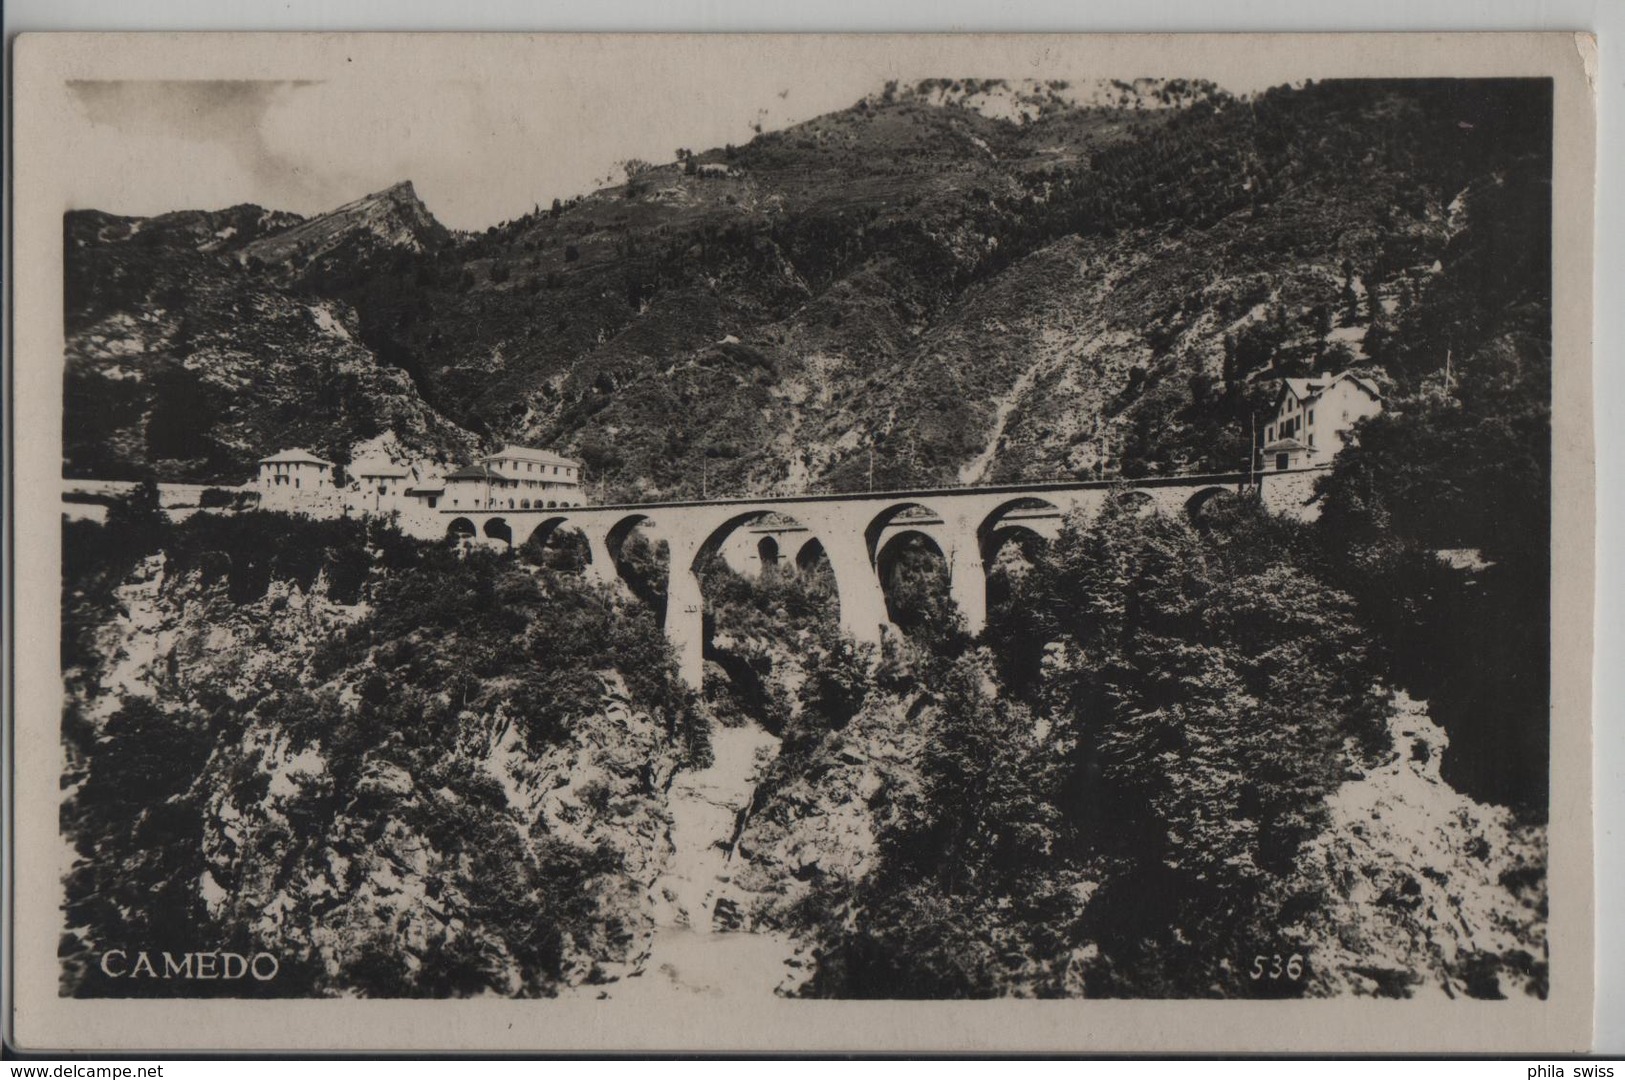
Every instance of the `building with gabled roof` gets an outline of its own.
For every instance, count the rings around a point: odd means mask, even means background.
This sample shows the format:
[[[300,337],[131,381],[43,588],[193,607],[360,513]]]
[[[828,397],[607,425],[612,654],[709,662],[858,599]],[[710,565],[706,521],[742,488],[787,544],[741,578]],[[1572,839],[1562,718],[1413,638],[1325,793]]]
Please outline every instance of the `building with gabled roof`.
[[[304,464],[322,466],[328,469],[333,468],[333,464],[308,451],[301,448],[294,448],[280,451],[274,454],[261,458],[258,463],[262,466],[268,464]]]
[[[346,470],[350,480],[346,490],[346,504],[349,509],[364,513],[387,514],[404,510],[413,505],[407,501],[409,489],[417,479],[417,469],[379,457],[375,457],[353,462]]]
[[[316,514],[332,512],[338,491],[335,479],[335,465],[302,448],[295,448],[282,451],[259,459],[256,486],[261,498],[261,505],[269,509],[293,510]]]
[[[582,505],[581,463],[545,450],[516,446],[511,444],[475,463],[458,468],[444,476],[444,492],[419,497],[443,508],[464,509],[541,509]]]
[[[1381,392],[1372,380],[1346,371],[1335,375],[1283,379],[1274,415],[1264,428],[1261,448],[1262,468],[1279,471],[1328,465],[1344,445],[1346,434],[1358,420],[1377,414],[1383,409]]]

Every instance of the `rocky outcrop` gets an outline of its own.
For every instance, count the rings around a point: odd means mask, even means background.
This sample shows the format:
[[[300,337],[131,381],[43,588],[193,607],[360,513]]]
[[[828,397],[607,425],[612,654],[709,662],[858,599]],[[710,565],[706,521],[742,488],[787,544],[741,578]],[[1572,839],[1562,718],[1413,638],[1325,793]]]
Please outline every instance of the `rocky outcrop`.
[[[896,805],[917,797],[918,767],[926,730],[906,703],[887,698],[871,703],[842,730],[826,732],[773,763],[738,840],[738,856],[743,864],[734,879],[749,899],[752,920],[766,926],[784,925],[794,921],[793,910],[814,886],[859,882],[872,870],[877,854],[877,837]]]
[[[381,245],[417,252],[444,241],[448,234],[418,198],[411,181],[407,179],[381,192],[370,194],[245,246],[239,258],[253,258],[269,264],[297,259],[308,262],[321,258],[361,236]]]
[[[197,571],[177,573],[162,554],[144,560],[114,594],[118,608],[95,635],[94,662],[71,678],[70,712],[86,721],[76,776],[99,769],[108,725],[139,700],[206,742],[204,764],[169,801],[178,822],[149,837],[175,848],[196,879],[179,887],[221,931],[280,957],[282,993],[360,992],[374,996],[464,994],[486,987],[511,995],[534,995],[613,978],[647,956],[656,919],[651,897],[674,852],[666,796],[678,758],[665,723],[639,704],[613,668],[600,674],[599,708],[538,750],[502,706],[450,706],[447,737],[426,742],[369,722],[362,698],[388,700],[369,664],[344,664],[326,653],[367,618],[367,606],[334,604],[321,577],[309,590],[277,580],[260,600],[234,604],[222,581],[207,585]],[[117,862],[128,854],[86,846],[83,858]],[[86,927],[82,947],[93,953],[95,929]]]
[[[930,802],[921,775],[943,718],[940,690],[893,682],[884,663],[850,719],[795,710],[779,739],[743,716],[713,731],[709,765],[685,772],[669,726],[627,685],[638,680],[609,663],[581,683],[592,706],[561,730],[537,737],[523,698],[494,693],[511,674],[444,683],[435,697],[402,696],[375,659],[378,648],[421,654],[450,647],[415,623],[407,641],[372,642],[367,603],[337,604],[320,573],[307,588],[279,579],[254,600],[233,599],[226,584],[159,554],[141,561],[113,593],[114,608],[91,636],[90,662],[68,674],[71,756],[68,822],[107,812],[106,804],[72,805],[137,702],[149,736],[167,720],[184,733],[175,746],[202,745],[198,770],[136,806],[131,845],[107,829],[80,832],[77,873],[104,865],[174,886],[218,928],[276,953],[288,968],[290,992],[420,995],[580,993],[642,1001],[673,992],[734,997],[796,992],[817,975],[822,934],[866,903],[882,903],[886,844]],[[1283,951],[1301,953],[1305,995],[1542,997],[1547,982],[1545,833],[1453,790],[1438,773],[1448,739],[1422,704],[1397,694],[1389,711],[1389,750],[1329,794],[1323,828],[1298,851],[1285,890],[1315,902],[1276,930]],[[1078,932],[1058,955],[1034,952],[1013,969],[1024,982],[999,992],[1084,994],[1107,942],[1088,939],[1090,906],[1109,867],[1057,858],[1049,888]],[[534,584],[526,571],[504,565],[497,580],[511,590]],[[94,927],[74,926],[85,954],[95,947]],[[146,885],[141,878],[120,903],[140,906]],[[772,670],[806,677],[779,652]],[[168,824],[142,834],[157,807]]]
[[[273,581],[261,601],[246,608],[231,602],[224,588],[204,585],[199,570],[176,575],[163,553],[144,558],[114,593],[114,616],[96,629],[93,670],[66,673],[74,695],[88,719],[103,720],[127,698],[135,697],[172,704],[193,699],[203,687],[236,700],[250,700],[278,678],[307,669],[315,651],[330,634],[366,614],[364,606],[332,603],[320,577],[308,592],[287,581]]]
[[[1546,840],[1543,828],[1517,824],[1506,810],[1476,802],[1450,788],[1438,774],[1448,737],[1428,716],[1425,705],[1400,694],[1389,722],[1393,743],[1390,758],[1360,778],[1346,783],[1329,798],[1330,825],[1300,859],[1330,883],[1330,900],[1317,927],[1310,955],[1315,992],[1390,996],[1504,997],[1546,994]]]
[[[1322,896],[1317,912],[1282,936],[1283,964],[1299,952],[1303,983],[1286,988],[1309,996],[1472,997],[1545,996],[1546,974],[1545,830],[1517,824],[1508,810],[1475,802],[1439,778],[1439,764],[1449,738],[1428,716],[1425,705],[1398,693],[1388,723],[1393,745],[1381,764],[1346,782],[1330,797],[1328,825],[1299,853],[1296,892]],[[877,843],[895,809],[916,798],[923,728],[906,703],[881,697],[841,731],[830,732],[775,764],[739,839],[737,885],[750,893],[752,917],[758,925],[806,927],[796,909],[816,891],[822,903],[852,895],[876,867]],[[1084,995],[1086,971],[1101,958],[1100,945],[1086,941],[1074,951],[1062,992]],[[1096,886],[1084,876],[1075,888],[1084,917]],[[811,966],[811,950],[804,949],[795,962]]]

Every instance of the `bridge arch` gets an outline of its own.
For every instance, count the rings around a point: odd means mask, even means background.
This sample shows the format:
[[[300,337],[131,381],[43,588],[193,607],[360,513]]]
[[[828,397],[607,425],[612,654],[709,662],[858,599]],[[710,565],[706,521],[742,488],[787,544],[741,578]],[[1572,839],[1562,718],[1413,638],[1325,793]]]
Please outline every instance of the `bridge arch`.
[[[1046,542],[1058,533],[1064,510],[1054,501],[1034,496],[1027,496],[1008,500],[984,515],[977,529],[978,548],[985,564],[989,564],[1007,542],[1013,539],[1034,539]]]
[[[1032,567],[1039,555],[1059,534],[1065,510],[1054,501],[1035,497],[1025,497],[1011,500],[997,507],[984,517],[978,531],[978,545],[985,577],[986,602],[989,608],[1007,602],[1014,584]]]
[[[666,627],[688,682],[703,689],[706,662],[713,664],[729,675],[724,690],[712,686],[709,691],[722,694],[717,703],[730,700],[749,708],[751,702],[761,706],[772,699],[762,678],[761,657],[751,660],[747,653],[720,643],[718,621],[723,598],[742,599],[738,590],[790,586],[774,570],[783,560],[782,538],[800,538],[812,532],[808,524],[776,507],[758,505],[698,524],[698,528],[674,539]],[[815,599],[816,606],[828,608],[830,617],[841,618],[840,582],[832,575],[823,587],[829,595]],[[771,609],[794,602],[792,593],[771,593]]]
[[[466,517],[459,516],[452,519],[449,523],[446,530],[446,538],[460,542],[475,538],[478,534],[478,530],[473,521]]]
[[[545,545],[553,536],[555,532],[568,525],[568,519],[563,516],[549,516],[540,520],[529,533],[524,542],[527,545]]]
[[[589,534],[578,523],[565,516],[548,516],[537,523],[517,549],[524,560],[531,564],[574,573],[591,569],[603,570],[603,566],[596,566]],[[606,572],[614,574],[613,567]]]
[[[606,531],[606,538],[613,551],[617,550],[626,540],[634,530],[653,523],[648,515],[640,512],[630,512],[617,519]]]
[[[1201,488],[1184,501],[1184,512],[1193,520],[1197,520],[1203,511],[1217,500],[1236,499],[1240,497],[1234,489],[1213,485]]]
[[[941,624],[948,613],[958,608],[954,587],[952,553],[934,535],[922,529],[903,528],[886,537],[876,555],[876,569],[889,621],[907,634]]]
[[[1127,488],[1113,493],[1112,500],[1122,511],[1142,516],[1154,513],[1158,507],[1158,500],[1151,491],[1140,488]]]
[[[820,565],[829,565],[829,555],[823,543],[818,537],[814,536],[801,543],[796,550],[794,561],[797,571],[803,573],[813,573]]]
[[[772,535],[766,535],[759,539],[756,546],[758,560],[764,574],[779,567],[782,559],[782,553],[778,542]]]
[[[695,548],[694,566],[697,570],[713,557],[726,552],[733,557],[726,560],[733,570],[742,571],[743,567],[736,564],[740,556],[747,554],[756,561],[760,570],[779,565],[784,555],[784,547],[794,537],[813,534],[808,525],[795,516],[772,507],[760,507],[734,514],[712,528]],[[748,535],[742,536],[740,531],[758,526],[761,536],[753,542]]]
[[[924,503],[911,501],[900,501],[886,507],[873,515],[864,530],[864,538],[871,564],[877,566],[880,549],[883,545],[881,538],[887,529],[896,525],[902,529],[902,522],[922,527],[942,524],[945,519],[939,512]],[[934,541],[940,551],[943,545]]]
[[[657,618],[663,620],[667,619],[671,580],[676,569],[670,543],[659,534],[654,519],[648,514],[633,512],[621,516],[605,531],[603,549],[610,562],[604,577],[619,577],[635,595],[653,608]]]
[[[513,546],[513,531],[505,519],[501,517],[490,517],[485,521],[482,531],[487,538],[500,541],[506,544],[510,550]]]

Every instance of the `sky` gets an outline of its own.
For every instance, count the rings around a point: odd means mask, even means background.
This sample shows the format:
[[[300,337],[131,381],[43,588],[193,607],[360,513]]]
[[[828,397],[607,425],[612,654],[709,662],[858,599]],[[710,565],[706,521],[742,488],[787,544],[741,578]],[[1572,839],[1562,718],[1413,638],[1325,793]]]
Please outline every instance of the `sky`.
[[[479,230],[621,178],[624,160],[673,161],[679,147],[697,151],[750,141],[757,126],[770,131],[848,107],[896,77],[908,86],[926,77],[967,74],[964,42],[927,43],[911,58],[844,41],[795,47],[795,64],[748,55],[748,42],[698,44],[682,41],[634,49],[587,40],[575,43],[566,66],[558,48],[532,63],[489,64],[453,78],[430,78],[372,63],[348,73],[301,79],[115,79],[68,81],[70,115],[61,132],[66,158],[77,165],[66,192],[69,207],[143,217],[180,209],[217,209],[245,202],[311,216],[407,179],[440,222],[454,229]],[[981,78],[1064,77],[1094,86],[1101,71],[1030,70],[983,70]]]
[[[64,136],[77,144],[72,160],[81,163],[68,191],[69,205],[141,217],[178,209],[215,209],[244,202],[310,215],[407,179],[443,225],[477,230],[599,186],[628,158],[670,162],[679,146],[697,151],[752,139],[754,123],[770,130],[848,106],[879,87],[872,77],[837,78],[792,86],[772,71],[732,72],[726,83],[647,70],[640,76],[575,71],[569,79],[368,80],[365,94],[340,81],[77,81],[69,84],[77,128]]]

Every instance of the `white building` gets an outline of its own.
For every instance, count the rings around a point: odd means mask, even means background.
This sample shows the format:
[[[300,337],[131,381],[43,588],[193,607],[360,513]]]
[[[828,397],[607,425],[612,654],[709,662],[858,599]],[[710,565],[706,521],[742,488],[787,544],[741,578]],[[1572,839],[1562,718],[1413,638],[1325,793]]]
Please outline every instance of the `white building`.
[[[581,472],[580,463],[545,450],[510,445],[484,459],[484,464],[517,482],[515,488],[521,499],[529,499],[533,505],[540,505],[539,500],[561,501],[568,498],[572,504],[580,502]]]
[[[358,512],[385,515],[410,509],[418,504],[408,498],[408,492],[416,478],[413,469],[381,459],[353,463],[348,470],[350,481],[346,494],[346,508]]]
[[[1328,465],[1343,447],[1346,434],[1358,420],[1382,412],[1381,392],[1370,379],[1345,373],[1308,378],[1283,379],[1274,417],[1263,430],[1262,469],[1279,471]]]
[[[407,486],[404,493],[414,506],[426,509],[436,509],[446,494],[446,481],[436,476]]]
[[[261,497],[261,506],[267,509],[295,510],[311,513],[323,513],[335,510],[339,501],[333,464],[303,449],[291,449],[260,459],[257,489]]]
[[[476,463],[455,470],[443,477],[443,489],[436,491],[429,484],[413,488],[412,495],[429,505],[445,509],[542,509],[582,505],[581,464],[544,450],[509,445]]]

